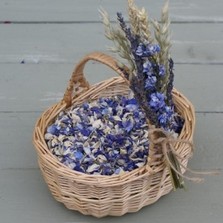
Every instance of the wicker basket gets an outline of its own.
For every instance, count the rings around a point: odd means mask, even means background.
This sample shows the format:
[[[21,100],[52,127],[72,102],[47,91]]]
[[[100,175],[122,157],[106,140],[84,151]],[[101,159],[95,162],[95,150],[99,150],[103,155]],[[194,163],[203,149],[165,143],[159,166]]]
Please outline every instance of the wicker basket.
[[[128,212],[135,212],[147,205],[154,203],[162,196],[170,192],[173,188],[168,167],[165,165],[163,153],[158,149],[150,148],[150,151],[147,164],[143,167],[141,167],[130,172],[115,176],[98,176],[84,174],[70,169],[58,161],[51,153],[48,148],[44,139],[44,135],[47,127],[51,124],[60,111],[64,110],[71,105],[80,105],[85,101],[91,99],[93,100],[98,98],[120,94],[127,95],[129,91],[128,82],[124,77],[124,75],[120,70],[115,60],[109,56],[99,53],[93,53],[88,55],[76,66],[62,101],[53,106],[43,113],[37,122],[34,131],[33,140],[38,156],[38,162],[44,178],[52,194],[56,200],[63,203],[69,209],[76,210],[86,215],[92,215],[97,217],[101,217],[109,215],[120,216]],[[195,119],[194,110],[192,104],[180,93],[174,89],[173,94],[174,102],[178,111],[186,121],[179,137],[180,140],[185,140],[192,141],[194,131]],[[97,61],[106,65],[118,73],[121,77],[115,77],[92,86],[89,85],[83,74],[84,65],[90,60]],[[176,152],[183,158],[179,161],[186,166],[189,158],[192,154],[191,146],[183,143],[177,142],[174,147]]]

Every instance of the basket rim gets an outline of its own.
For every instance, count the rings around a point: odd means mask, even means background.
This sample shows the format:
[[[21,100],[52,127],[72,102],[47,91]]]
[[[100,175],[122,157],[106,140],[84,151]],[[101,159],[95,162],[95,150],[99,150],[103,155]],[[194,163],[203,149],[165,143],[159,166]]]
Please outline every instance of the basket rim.
[[[89,180],[89,184],[96,183],[97,185],[100,181],[100,185],[108,180],[109,182],[114,181],[113,186],[122,184],[127,183],[126,178],[131,179],[131,181],[134,176],[134,180],[150,175],[157,173],[146,164],[142,167],[136,169],[129,172],[125,172],[122,174],[106,176],[107,175],[92,175],[84,173],[79,172],[71,169],[64,164],[59,161],[50,151],[45,141],[44,136],[47,125],[46,126],[41,137],[41,144],[44,148],[44,155],[41,151],[40,146],[36,141],[37,134],[41,134],[41,131],[39,126],[43,118],[48,116],[51,112],[55,110],[57,111],[53,118],[49,122],[48,124],[57,116],[59,112],[66,109],[66,105],[62,100],[47,109],[43,112],[36,122],[33,134],[33,143],[37,152],[39,159],[43,157],[48,160],[48,165],[55,169],[62,174],[66,175],[66,177],[71,178],[81,183],[82,179],[86,184],[86,176]],[[187,108],[190,110],[191,120],[187,120],[193,122],[191,126],[190,138],[191,140],[194,132],[195,122],[195,115],[194,108],[191,102],[180,92],[174,88],[172,92],[174,96],[174,102],[178,98],[182,100],[187,104]],[[123,84],[126,84],[122,77],[114,77],[105,81],[117,80]],[[91,89],[96,87],[105,82],[104,80],[91,86],[87,91],[91,91]],[[80,95],[72,100],[72,105],[77,102],[81,95]],[[148,166],[147,171],[143,173],[142,170],[145,169],[145,165]],[[177,138],[181,139],[183,130]],[[183,129],[185,127],[185,123],[184,125]]]

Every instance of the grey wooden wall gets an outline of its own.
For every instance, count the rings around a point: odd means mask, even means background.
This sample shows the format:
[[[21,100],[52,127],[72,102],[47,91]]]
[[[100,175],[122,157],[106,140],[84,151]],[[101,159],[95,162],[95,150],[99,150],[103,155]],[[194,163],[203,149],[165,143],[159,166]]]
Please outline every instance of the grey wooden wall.
[[[126,13],[126,1],[121,0],[0,0],[0,143],[0,222],[6,223],[17,222],[126,222],[198,222],[196,221],[218,223],[222,221],[223,215],[223,182],[222,175],[215,177],[206,177],[205,183],[197,185],[187,182],[188,192],[180,191],[169,194],[153,205],[145,208],[134,214],[129,214],[119,218],[107,218],[98,220],[66,209],[52,198],[42,178],[37,165],[36,156],[32,143],[32,133],[36,119],[44,110],[61,98],[75,63],[87,53],[95,50],[106,52],[106,46],[110,44],[103,35],[103,27],[98,16],[98,7],[103,6],[112,16],[117,11],[122,11]],[[190,166],[195,169],[223,168],[223,130],[223,87],[223,0],[217,0],[170,0],[170,13],[172,21],[172,37],[173,41],[172,54],[176,64],[175,71],[175,87],[181,90],[195,104],[197,123],[195,138],[195,149],[194,157],[190,162]],[[89,64],[86,74],[92,84],[116,74],[97,64]],[[163,1],[159,0],[135,0],[140,6],[144,6],[149,10],[151,17],[158,17]]]

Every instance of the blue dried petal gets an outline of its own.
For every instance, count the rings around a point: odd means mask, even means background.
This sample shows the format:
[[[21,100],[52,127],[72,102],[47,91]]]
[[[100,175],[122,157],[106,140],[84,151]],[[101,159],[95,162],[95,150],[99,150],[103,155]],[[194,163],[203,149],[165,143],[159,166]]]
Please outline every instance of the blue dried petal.
[[[91,157],[87,157],[83,159],[82,163],[88,164],[86,165],[89,166],[93,164],[94,162],[94,161]]]
[[[54,124],[50,126],[47,128],[47,133],[49,133],[53,135],[59,136],[60,131],[60,127]]]
[[[128,104],[138,105],[137,100],[133,98],[128,100],[127,101]]]
[[[133,120],[129,119],[130,120],[124,121],[122,122],[123,128],[128,132],[129,132],[133,129],[134,125],[134,124]]]
[[[72,135],[73,135],[74,131],[74,129],[68,126],[68,127],[61,128],[60,133],[67,136]]]
[[[133,171],[131,170],[135,169],[135,167],[134,162],[129,162],[125,168],[124,166],[124,170],[127,171]]]
[[[141,43],[137,48],[135,53],[137,54],[135,55],[142,56],[143,56],[145,50],[145,46]]]
[[[84,156],[82,152],[78,151],[77,150],[74,154],[75,159],[77,160],[81,160]]]
[[[67,124],[72,124],[72,119],[71,118],[67,116],[64,116],[60,119],[62,123]]]
[[[97,113],[95,114],[100,114],[101,113],[101,109],[98,107],[93,107],[89,109],[92,110],[90,111]]]
[[[143,151],[139,151],[135,153],[136,157],[139,158],[143,158],[144,156],[144,152]]]
[[[76,171],[84,173],[85,171],[83,167],[80,163],[76,163],[76,167],[75,165],[74,170],[76,170]]]
[[[151,94],[150,98],[149,105],[153,110],[157,111],[165,106],[165,98],[164,94],[157,92],[152,94]]]
[[[104,115],[106,115],[110,114],[110,112],[108,108],[104,108],[102,111],[103,116]]]
[[[82,108],[83,106],[84,110],[88,110],[89,108],[89,104],[87,103],[83,103]]]
[[[146,50],[145,54],[150,55],[148,56],[153,55],[157,53],[160,52],[160,46],[157,44],[149,44],[146,46]]]
[[[148,76],[145,82],[145,89],[149,89],[150,90],[154,89],[156,84],[157,80],[156,76]]]
[[[86,128],[84,129],[83,129],[79,132],[81,132],[83,136],[89,136],[90,135],[92,131],[90,129]]]
[[[143,63],[143,73],[150,74],[151,74],[153,69],[152,68],[152,63],[149,61],[145,61],[147,62]]]
[[[101,174],[104,175],[112,175],[114,173],[110,167],[105,166],[102,170]]]
[[[108,99],[105,99],[106,104],[107,102],[108,107],[113,107],[118,104],[117,103],[117,102],[111,98],[106,98]]]
[[[137,56],[144,57],[148,57],[152,56],[157,53],[160,52],[160,46],[156,44],[145,44],[147,45],[140,43],[135,52]]]
[[[162,114],[158,116],[158,120],[161,126],[166,127],[166,126],[168,122],[168,117],[165,113],[163,114]]]

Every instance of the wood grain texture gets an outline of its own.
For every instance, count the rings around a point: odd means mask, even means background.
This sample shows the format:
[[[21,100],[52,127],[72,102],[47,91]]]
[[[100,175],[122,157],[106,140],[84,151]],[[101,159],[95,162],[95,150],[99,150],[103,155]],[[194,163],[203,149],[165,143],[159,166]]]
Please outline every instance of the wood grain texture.
[[[0,24],[0,63],[21,63],[22,61],[26,63],[72,63],[89,52],[95,51],[106,51],[107,46],[112,46],[111,42],[107,41],[104,35],[103,24],[90,24],[86,23],[87,24],[4,24]],[[176,63],[198,63],[223,64],[223,29],[221,24],[174,24],[171,26],[172,32],[173,45],[172,50],[172,56]]]
[[[114,16],[117,10],[126,12],[126,1],[114,0],[111,1],[107,0],[66,0],[62,1],[58,0],[37,0],[39,1],[31,0],[0,0],[0,21],[44,22],[50,21],[59,22],[68,22],[99,21],[98,8],[101,6],[108,10]],[[170,0],[170,7],[171,17],[173,21],[194,22],[223,22],[223,18],[221,4],[221,0],[216,0],[208,1],[198,0],[188,1]],[[145,6],[149,10],[151,17],[159,17],[160,10],[165,0],[160,1],[154,0],[137,0],[136,3],[140,6]]]
[[[44,110],[61,99],[67,86],[71,74],[73,70],[74,65],[72,64],[2,64],[0,74],[0,100],[1,104],[0,108],[0,112],[21,111],[42,111]],[[175,87],[181,90],[194,104],[196,111],[209,112],[223,112],[223,101],[222,97],[223,93],[222,82],[222,65],[215,66],[201,65],[188,65],[176,64],[175,69]],[[89,63],[86,68],[86,76],[92,85],[93,84],[112,77],[116,75],[114,72],[102,65],[93,63]]]

